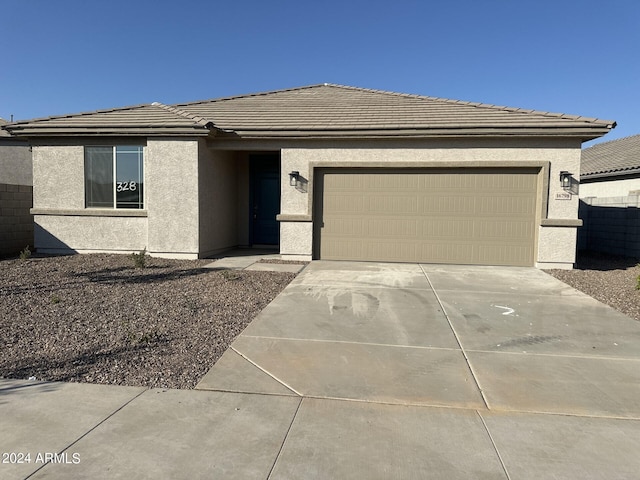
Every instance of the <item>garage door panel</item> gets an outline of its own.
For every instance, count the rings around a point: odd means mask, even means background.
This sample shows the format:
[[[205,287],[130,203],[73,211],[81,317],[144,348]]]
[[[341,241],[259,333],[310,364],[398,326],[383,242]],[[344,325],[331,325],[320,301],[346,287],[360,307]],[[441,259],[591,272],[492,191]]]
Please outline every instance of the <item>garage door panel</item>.
[[[533,265],[535,243],[535,221],[537,209],[537,169],[498,169],[402,170],[390,172],[335,169],[320,172],[316,201],[321,204],[315,218],[316,258],[346,260],[408,261],[416,262],[515,265]]]
[[[475,231],[478,237],[484,239],[493,241],[500,244],[505,239],[516,239],[526,243],[535,233],[532,226],[529,222],[497,221],[493,221],[476,222],[475,227]]]
[[[397,194],[382,196],[378,196],[367,194],[366,201],[369,207],[368,212],[376,212],[381,215],[390,214],[408,215],[410,214],[418,214],[418,198],[414,195]]]
[[[423,234],[421,238],[415,240],[420,240],[427,242],[439,239],[444,239],[448,241],[467,238],[473,235],[474,229],[474,221],[471,219],[460,219],[446,218],[444,219],[433,216],[421,219],[420,222],[422,226],[421,230]]]
[[[459,242],[432,242],[420,245],[394,240],[376,240],[363,245],[360,241],[353,239],[346,239],[336,242],[329,242],[326,247],[325,256],[334,260],[368,260],[384,258],[384,261],[438,263],[451,263],[451,258],[477,258],[477,264],[494,265],[517,265],[521,258],[526,257],[532,254],[532,248],[519,245],[481,245]]]
[[[420,225],[413,219],[392,218],[390,219],[352,219],[348,217],[342,218],[333,218],[325,221],[325,228],[330,231],[341,232],[335,235],[335,239],[346,238],[354,238],[359,239],[363,236],[376,235],[381,237],[404,238],[418,239],[421,235],[419,229]]]
[[[507,215],[511,217],[517,215],[528,218],[536,213],[536,203],[535,199],[522,197],[506,196],[480,196],[477,200],[475,213],[482,215]]]
[[[417,254],[417,247],[415,243],[380,241],[374,241],[367,245],[365,252],[366,257],[373,258],[394,258],[390,261],[402,261],[401,258],[416,258]]]
[[[375,219],[365,220],[366,228],[365,230],[368,235],[375,235],[383,237],[397,237],[402,238],[415,239],[419,237],[418,224],[415,220],[403,218],[390,218],[388,219]]]
[[[459,195],[444,195],[420,198],[420,206],[419,215],[425,215],[444,216],[463,213],[470,214],[474,213],[476,199],[469,196]]]
[[[503,265],[507,266],[516,265],[520,265],[520,260],[533,254],[533,249],[527,247],[516,245],[501,245],[489,246],[485,245],[478,249],[477,256],[479,264],[490,265]]]
[[[354,238],[361,242],[363,236],[373,236],[395,238],[405,238],[409,240],[421,240],[425,237],[449,239],[458,239],[469,238],[473,240],[483,239],[501,242],[506,238],[520,240],[526,242],[533,236],[534,230],[529,222],[521,222],[472,219],[468,220],[452,219],[442,220],[436,217],[430,217],[417,220],[411,219],[351,219],[347,218],[333,219],[325,222],[326,229],[341,232],[332,236],[337,240],[341,239]]]
[[[397,238],[395,237],[416,239],[421,236],[419,230],[420,225],[416,222],[412,220],[395,218],[395,219],[380,220],[376,219],[363,219],[333,218],[325,222],[325,229],[332,231],[341,232],[335,235],[335,239],[348,238],[360,239],[364,236],[375,235],[381,237],[386,237]]]
[[[329,211],[341,214],[364,213],[365,211],[369,211],[369,207],[366,203],[366,198],[361,194],[341,194],[343,193],[328,197],[327,198],[325,208]]]

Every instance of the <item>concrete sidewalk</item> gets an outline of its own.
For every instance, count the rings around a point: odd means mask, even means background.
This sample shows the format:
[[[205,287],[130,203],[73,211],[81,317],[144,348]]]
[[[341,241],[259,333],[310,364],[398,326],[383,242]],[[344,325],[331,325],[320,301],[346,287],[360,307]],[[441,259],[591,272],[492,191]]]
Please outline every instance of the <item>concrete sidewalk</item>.
[[[285,262],[281,263],[270,263],[273,261],[280,261],[283,257],[272,249],[260,249],[246,248],[244,249],[235,249],[222,253],[218,257],[214,257],[212,262],[204,267],[214,270],[244,270],[267,271],[298,273],[304,268],[304,263]]]
[[[31,463],[0,463],[0,478],[76,478],[220,478],[283,479],[335,478],[562,479],[638,478],[640,455],[640,324],[535,269],[333,262],[313,262],[256,318],[193,391],[185,391],[0,380],[0,451],[31,454]],[[38,454],[58,454],[49,465],[36,462]]]

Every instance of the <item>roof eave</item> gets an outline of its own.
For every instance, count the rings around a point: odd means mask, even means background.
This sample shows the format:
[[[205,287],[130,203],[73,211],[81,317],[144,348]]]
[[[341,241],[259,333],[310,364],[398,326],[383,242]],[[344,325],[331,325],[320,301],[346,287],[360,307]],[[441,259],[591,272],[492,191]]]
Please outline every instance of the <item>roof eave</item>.
[[[528,126],[506,128],[502,127],[478,127],[468,126],[441,128],[399,128],[361,129],[328,128],[306,129],[274,129],[220,128],[210,122],[205,125],[192,126],[176,125],[140,126],[142,125],[86,126],[71,125],[62,127],[58,126],[40,126],[12,124],[2,126],[15,138],[37,137],[148,136],[216,136],[252,139],[289,138],[295,139],[376,138],[440,138],[463,137],[538,137],[577,138],[584,142],[601,137],[610,131],[612,127],[608,125],[564,127],[565,128]]]
[[[587,180],[594,180],[603,178],[620,177],[628,176],[633,175],[640,175],[640,167],[635,168],[631,168],[622,170],[615,170],[603,172],[580,174],[580,181]]]
[[[119,136],[192,136],[208,136],[217,130],[208,128],[172,127],[163,126],[161,127],[125,127],[119,126],[117,127],[81,128],[77,127],[58,128],[52,127],[33,128],[33,127],[7,129],[13,137],[68,137]]]
[[[609,132],[610,128],[605,127],[599,128],[565,128],[561,129],[535,128],[466,128],[395,129],[315,129],[311,130],[293,129],[249,129],[225,130],[221,137],[232,132],[233,137],[250,139],[287,138],[302,138],[315,139],[343,137],[348,138],[427,138],[450,137],[560,137],[576,138],[586,141],[601,137]]]

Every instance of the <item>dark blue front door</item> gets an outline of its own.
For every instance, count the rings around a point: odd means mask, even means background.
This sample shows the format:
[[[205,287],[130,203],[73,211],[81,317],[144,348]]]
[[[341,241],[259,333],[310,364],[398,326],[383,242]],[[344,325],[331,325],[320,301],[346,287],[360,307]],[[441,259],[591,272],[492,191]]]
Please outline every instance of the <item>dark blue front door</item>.
[[[279,224],[275,218],[280,210],[280,178],[279,155],[275,154],[268,155],[254,155],[250,156],[251,179],[251,210],[250,214],[251,222],[252,244],[265,245],[279,245]]]

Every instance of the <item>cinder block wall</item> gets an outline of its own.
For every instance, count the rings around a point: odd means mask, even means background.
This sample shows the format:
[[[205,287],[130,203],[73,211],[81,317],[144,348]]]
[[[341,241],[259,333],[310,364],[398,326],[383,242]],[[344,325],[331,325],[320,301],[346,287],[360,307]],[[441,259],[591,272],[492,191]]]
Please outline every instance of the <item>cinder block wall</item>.
[[[626,197],[588,197],[580,201],[579,216],[584,222],[578,233],[578,249],[640,258],[640,205],[638,196],[628,196]]]
[[[30,208],[32,207],[33,187],[28,185],[22,185],[4,184],[0,183],[0,257],[15,255],[24,249],[27,245],[32,248],[34,241],[34,228],[33,217],[30,213]]]

